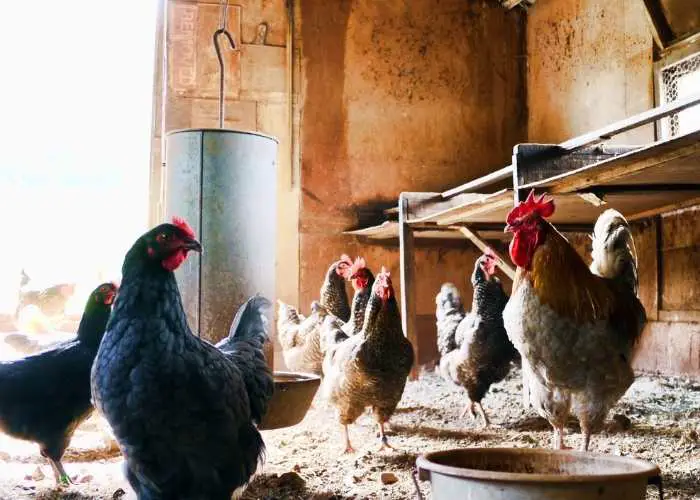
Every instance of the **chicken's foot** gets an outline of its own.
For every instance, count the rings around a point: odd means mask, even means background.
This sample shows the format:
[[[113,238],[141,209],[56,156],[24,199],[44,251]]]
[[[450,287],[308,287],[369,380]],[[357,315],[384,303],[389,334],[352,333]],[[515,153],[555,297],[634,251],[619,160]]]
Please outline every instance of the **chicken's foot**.
[[[583,428],[582,427],[583,439],[582,445],[581,447],[581,451],[587,452],[589,449],[590,440],[591,434],[590,430]]]
[[[488,417],[482,406],[481,402],[476,402],[475,405],[479,414],[480,414],[483,420],[483,427],[486,428],[490,426],[490,422]]]
[[[60,460],[55,460],[49,457],[48,458],[53,470],[56,482],[58,485],[66,487],[73,483],[70,477],[66,472]]]
[[[383,422],[379,422],[379,428],[381,444],[378,450],[380,452],[388,448],[393,450],[394,448],[388,442],[387,436],[386,436]]]
[[[556,450],[565,450],[572,448],[565,446],[564,441],[564,429],[563,425],[560,427],[554,427],[554,430],[552,440],[552,448]]]
[[[347,454],[351,453],[355,453],[355,450],[350,443],[348,426],[346,423],[344,426],[344,435],[345,443],[346,447],[344,453]]]
[[[466,404],[464,408],[460,414],[460,418],[464,418],[466,416],[467,412],[470,412],[472,418],[476,420],[475,403],[470,401]]]

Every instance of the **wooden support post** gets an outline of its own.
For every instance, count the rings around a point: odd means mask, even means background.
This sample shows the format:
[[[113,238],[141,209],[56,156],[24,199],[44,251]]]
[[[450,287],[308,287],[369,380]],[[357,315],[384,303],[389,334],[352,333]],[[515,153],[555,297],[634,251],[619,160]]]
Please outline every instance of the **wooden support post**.
[[[468,239],[484,253],[489,247],[496,257],[497,264],[508,277],[513,280],[515,276],[515,269],[497,252],[484,241],[476,231],[465,226],[451,226],[458,230]]]
[[[417,337],[415,291],[415,270],[414,237],[413,231],[407,222],[409,218],[409,201],[407,193],[401,193],[399,199],[399,234],[400,256],[401,302],[402,327],[405,335],[413,346],[415,358],[414,365],[409,376],[409,380],[418,380],[419,343]]]

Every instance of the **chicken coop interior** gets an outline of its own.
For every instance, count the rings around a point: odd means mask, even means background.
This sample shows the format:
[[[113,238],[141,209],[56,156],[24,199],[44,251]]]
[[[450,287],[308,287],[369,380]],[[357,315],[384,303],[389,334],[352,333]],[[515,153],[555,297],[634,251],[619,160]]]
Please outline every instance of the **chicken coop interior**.
[[[0,219],[7,230],[0,288],[0,500],[33,499],[195,500],[510,499],[700,499],[700,0],[129,0],[112,4],[41,1],[6,9],[0,43],[5,72],[0,91],[4,156],[0,157]]]

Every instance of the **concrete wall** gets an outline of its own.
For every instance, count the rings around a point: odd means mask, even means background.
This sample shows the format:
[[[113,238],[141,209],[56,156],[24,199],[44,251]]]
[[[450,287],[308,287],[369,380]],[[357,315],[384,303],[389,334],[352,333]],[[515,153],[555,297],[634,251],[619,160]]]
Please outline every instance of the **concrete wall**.
[[[522,13],[502,9],[496,2],[453,0],[437,2],[432,0],[346,1],[300,0],[301,116],[300,303],[304,309],[316,297],[327,265],[343,252],[365,255],[369,266],[376,271],[384,264],[396,278],[393,283],[398,287],[398,250],[364,246],[339,233],[356,225],[358,211],[380,201],[395,202],[401,191],[445,189],[499,167],[509,160],[512,145],[526,137],[526,121],[524,103],[524,27]],[[417,301],[426,343],[434,342],[434,297],[443,281],[452,280],[464,288],[476,254],[466,243],[462,249],[421,249],[416,256],[418,268]]]
[[[654,107],[652,53],[652,38],[643,2],[636,0],[583,0],[561,2],[539,1],[528,15],[527,34],[528,141],[556,143]],[[700,375],[700,269],[700,235],[696,209],[653,219],[637,229],[635,235],[640,263],[640,294],[650,320],[635,361],[637,369],[675,374]],[[613,142],[631,144],[651,142],[655,139],[652,125],[616,137]]]

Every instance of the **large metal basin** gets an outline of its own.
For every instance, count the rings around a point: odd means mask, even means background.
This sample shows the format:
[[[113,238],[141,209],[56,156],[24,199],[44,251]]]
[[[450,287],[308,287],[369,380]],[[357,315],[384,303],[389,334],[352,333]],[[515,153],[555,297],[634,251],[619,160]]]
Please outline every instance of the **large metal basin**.
[[[417,463],[419,479],[431,481],[432,496],[436,500],[475,500],[479,499],[502,500],[641,500],[645,498],[647,483],[656,483],[660,485],[659,470],[656,465],[637,459],[599,454],[541,449],[488,448],[464,448],[429,453],[418,458]]]
[[[258,427],[261,430],[270,430],[292,426],[301,422],[306,414],[320,385],[320,377],[314,374],[287,372],[274,372],[274,385],[275,391],[269,404],[267,413]]]

